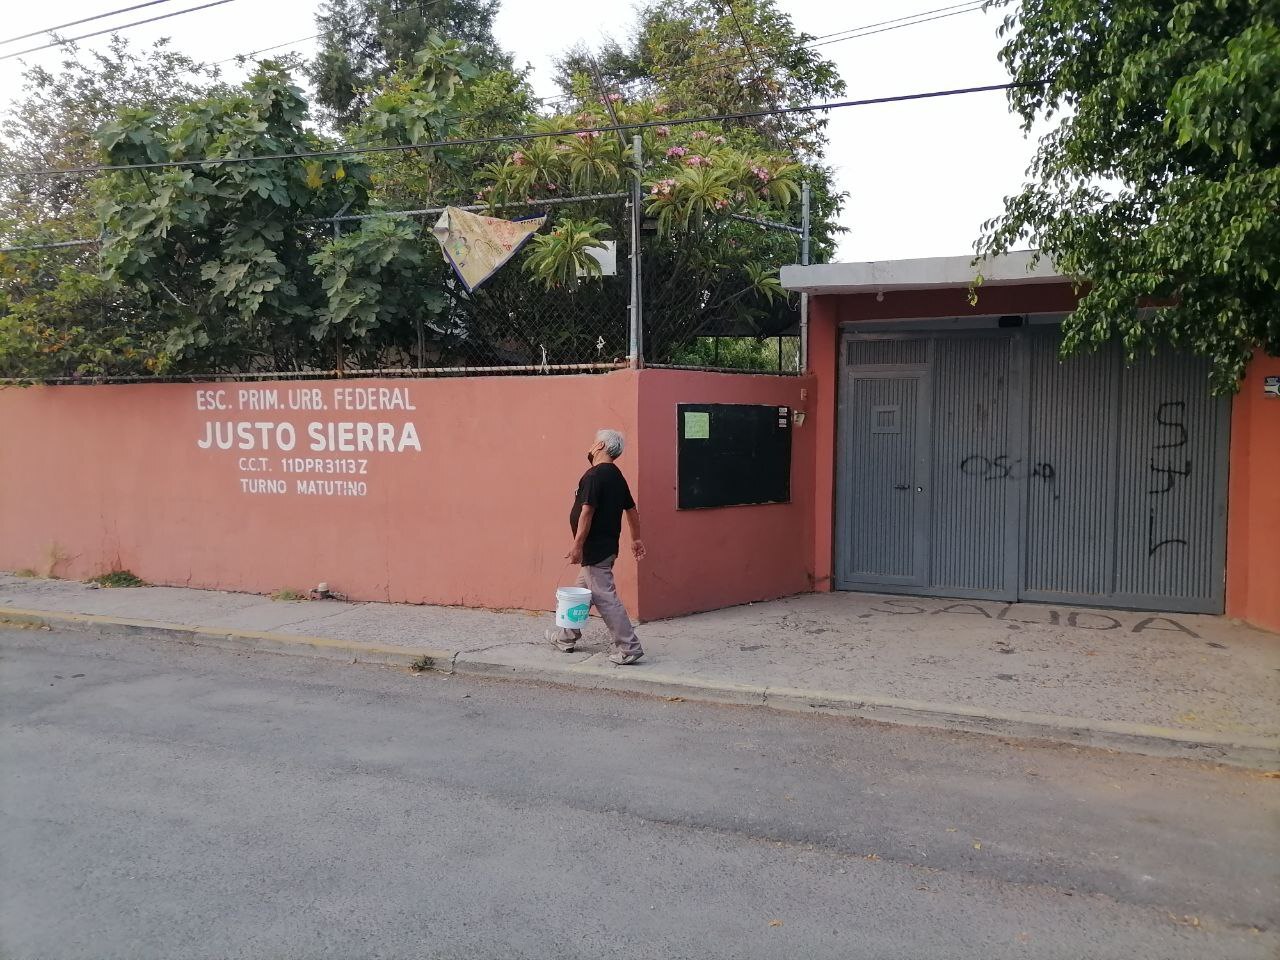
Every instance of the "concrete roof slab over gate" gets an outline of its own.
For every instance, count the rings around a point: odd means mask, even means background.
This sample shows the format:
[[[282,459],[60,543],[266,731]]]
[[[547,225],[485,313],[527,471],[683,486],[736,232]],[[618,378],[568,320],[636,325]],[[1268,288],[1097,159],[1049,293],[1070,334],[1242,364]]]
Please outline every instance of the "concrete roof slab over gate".
[[[1054,283],[1066,279],[1046,257],[1033,265],[1034,251],[1027,250],[988,259],[977,265],[970,255],[944,257],[826,264],[782,266],[781,281],[785,289],[817,295],[872,293],[896,290],[921,290],[968,286],[979,273],[983,278],[983,287]]]

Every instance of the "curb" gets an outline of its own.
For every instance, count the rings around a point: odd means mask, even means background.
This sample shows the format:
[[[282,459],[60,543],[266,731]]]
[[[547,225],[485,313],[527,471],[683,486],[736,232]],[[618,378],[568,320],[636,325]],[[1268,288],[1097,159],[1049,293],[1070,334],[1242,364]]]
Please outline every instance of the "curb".
[[[624,672],[586,660],[559,668],[523,665],[480,659],[466,652],[427,647],[392,646],[303,635],[172,624],[168,622],[0,607],[0,623],[101,632],[109,635],[194,643],[232,650],[247,650],[426,670],[451,675],[548,683],[563,687],[631,693],[721,704],[762,707],[794,713],[854,717],[875,722],[1060,743],[1154,756],[1199,760],[1257,769],[1274,769],[1280,765],[1280,740],[1193,732],[1150,725],[1008,711],[979,710],[965,705],[845,694],[827,691],[708,681],[657,673]]]
[[[390,646],[312,636],[174,624],[160,621],[0,607],[0,624],[11,623],[53,628],[99,631],[114,636],[197,643],[224,649],[246,650],[359,662],[409,668],[427,661],[421,668],[449,674],[453,672],[453,662],[457,652],[427,647]]]

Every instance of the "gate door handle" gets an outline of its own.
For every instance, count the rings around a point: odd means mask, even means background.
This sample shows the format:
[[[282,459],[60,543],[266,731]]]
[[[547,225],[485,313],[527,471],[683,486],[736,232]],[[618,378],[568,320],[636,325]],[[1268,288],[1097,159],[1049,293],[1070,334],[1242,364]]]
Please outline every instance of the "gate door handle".
[[[902,491],[906,491],[910,490],[910,484],[896,484],[894,488],[896,490]]]

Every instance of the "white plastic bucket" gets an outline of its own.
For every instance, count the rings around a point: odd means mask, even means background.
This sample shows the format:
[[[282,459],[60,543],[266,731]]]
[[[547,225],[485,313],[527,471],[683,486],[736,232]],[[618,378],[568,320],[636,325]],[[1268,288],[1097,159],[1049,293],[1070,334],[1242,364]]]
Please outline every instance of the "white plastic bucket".
[[[561,587],[556,590],[557,607],[555,620],[558,627],[569,629],[581,629],[588,619],[592,597],[590,589],[578,587]]]

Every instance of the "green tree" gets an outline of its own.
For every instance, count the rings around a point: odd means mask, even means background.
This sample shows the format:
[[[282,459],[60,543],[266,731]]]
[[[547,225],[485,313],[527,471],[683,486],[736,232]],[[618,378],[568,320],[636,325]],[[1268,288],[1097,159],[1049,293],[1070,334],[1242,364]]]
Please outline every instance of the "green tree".
[[[646,135],[646,164],[653,169],[649,185],[673,176],[679,188],[666,196],[650,195],[649,207],[662,226],[646,243],[646,287],[662,284],[645,295],[651,330],[647,342],[661,354],[677,354],[700,325],[680,321],[682,316],[702,317],[700,328],[741,335],[770,335],[793,326],[798,318],[796,302],[780,295],[770,296],[753,279],[763,270],[799,260],[796,237],[751,226],[725,215],[728,211],[799,224],[799,203],[776,198],[753,212],[736,202],[737,189],[727,191],[734,204],[716,207],[726,196],[724,181],[743,157],[772,158],[770,162],[792,164],[786,182],[808,181],[811,194],[811,255],[818,263],[833,256],[844,195],[835,189],[833,173],[824,161],[826,118],[811,114],[787,114],[697,127],[673,126],[661,139]],[[773,0],[676,0],[648,3],[639,10],[636,26],[625,42],[607,41],[597,50],[576,47],[557,63],[557,80],[568,102],[606,123],[614,115],[601,108],[606,97],[627,104],[649,103],[652,115],[674,119],[772,110],[839,97],[846,89],[834,64],[823,57]],[[660,174],[673,146],[698,157],[708,153],[699,137],[723,137],[740,154],[737,161],[717,155],[715,168],[677,165]],[[699,289],[691,289],[682,274],[697,270]],[[666,231],[675,215],[681,218],[681,230]],[[700,228],[683,230],[685,213]],[[709,205],[713,214],[703,222],[698,213]]]
[[[102,264],[108,279],[135,293],[167,332],[164,357],[181,368],[195,366],[210,370],[292,369],[340,362],[344,343],[342,327],[331,330],[326,286],[311,267],[311,258],[332,239],[330,226],[322,220],[345,208],[363,209],[367,200],[368,170],[356,160],[328,158],[315,160],[285,158],[246,163],[200,163],[157,171],[123,171],[110,174],[99,212],[103,229]],[[111,164],[266,156],[322,150],[331,145],[307,128],[308,104],[283,67],[265,60],[241,89],[184,105],[170,125],[148,110],[129,109],[99,130],[99,139]]]
[[[532,92],[523,76],[507,69],[479,70],[461,42],[431,34],[413,57],[379,83],[357,123],[351,129],[352,139],[372,145],[400,145],[447,139],[480,139],[522,128],[533,111]],[[466,203],[476,190],[476,170],[506,155],[506,147],[483,143],[444,149],[417,149],[370,155],[373,187],[380,202],[390,209],[413,209],[445,202]]]
[[[0,245],[13,246],[55,243],[96,236],[99,228],[93,208],[105,181],[102,176],[35,177],[29,171],[92,165],[102,159],[94,132],[123,106],[149,110],[159,118],[173,119],[177,106],[219,86],[217,71],[170,49],[164,40],[145,50],[133,50],[120,37],[112,37],[105,49],[82,54],[73,50],[55,71],[36,66],[26,72],[23,93],[0,122]],[[97,249],[91,245],[0,254],[0,376],[17,377],[145,373],[156,363],[164,336],[135,295],[98,277]]]
[[[766,149],[757,131],[717,124],[675,124],[650,126],[642,134],[644,211],[647,223],[642,242],[647,357],[656,362],[670,361],[687,343],[710,332],[773,336],[794,324],[797,313],[778,282],[777,267],[797,260],[796,237],[743,222],[739,216],[796,222],[803,166],[785,154]],[[493,204],[625,191],[632,181],[635,159],[622,137],[589,133],[535,139],[509,149],[504,160],[485,169],[483,195]],[[627,241],[629,228],[628,211],[614,200],[577,204],[567,225],[535,238],[527,266],[543,281],[565,288],[592,287],[580,259],[585,249],[603,240]],[[545,118],[539,126],[546,131],[607,124],[614,116],[622,123],[649,123],[666,115],[664,106],[651,100],[624,101],[616,96],[607,103],[585,107],[574,116]]]
[[[609,92],[623,92],[630,97],[660,99],[674,115],[705,115],[757,111],[828,100],[842,95],[846,89],[835,65],[807,44],[814,38],[796,29],[790,17],[779,9],[776,0],[658,0],[640,9],[636,30],[624,45],[608,40],[597,53],[580,45],[557,62],[557,81],[566,97],[592,101],[600,95],[595,79],[597,71]],[[748,122],[776,146],[816,155],[824,141],[825,118],[810,113],[759,118]]]
[[[397,71],[401,64],[409,64],[434,34],[460,43],[470,61],[481,71],[511,70],[511,57],[500,49],[491,31],[500,0],[325,0],[316,18],[321,34],[320,50],[307,71],[316,92],[316,99],[329,121],[341,128],[357,121],[381,81]]]
[[[1014,79],[1029,85],[1011,91],[1010,100],[1028,132],[1037,121],[1057,121],[1040,141],[1023,191],[1006,200],[1004,215],[986,224],[977,250],[986,256],[1030,243],[1082,286],[1085,295],[1065,325],[1065,353],[1120,338],[1129,356],[1167,342],[1210,359],[1215,389],[1233,391],[1256,347],[1280,353],[1280,5],[1276,0],[1114,0],[1101,4],[1077,0],[1023,0],[1001,29],[1009,37],[1000,55]],[[1140,304],[1158,304],[1154,311],[1137,312]]]
[[[107,279],[140,297],[165,333],[163,359],[166,370],[208,372],[389,366],[440,359],[444,342],[465,332],[465,308],[432,237],[423,235],[421,221],[386,213],[387,193],[377,194],[380,184],[399,191],[405,171],[392,159],[314,158],[279,156],[327,150],[333,143],[309,129],[309,105],[283,65],[266,61],[243,87],[182,106],[168,125],[147,111],[127,110],[98,134],[112,164],[193,160],[189,165],[160,171],[120,171],[109,176],[100,212],[105,233],[102,258]],[[461,43],[432,36],[409,64],[384,80],[356,130],[369,143],[409,143],[456,136],[458,107],[494,90],[461,53]],[[410,170],[425,170],[426,190],[462,177],[465,160],[451,151],[413,150]],[[197,162],[216,157],[269,157],[253,163]],[[356,223],[335,221],[339,214],[358,218]]]

